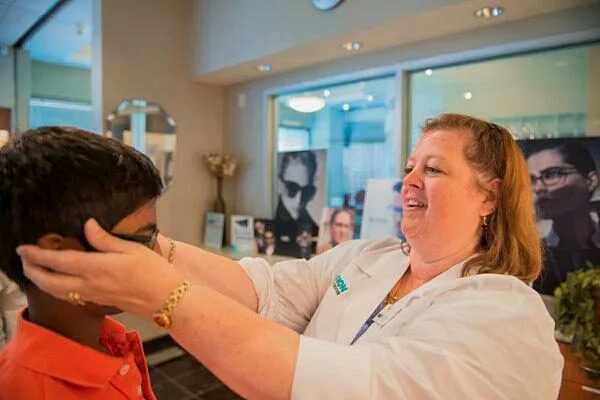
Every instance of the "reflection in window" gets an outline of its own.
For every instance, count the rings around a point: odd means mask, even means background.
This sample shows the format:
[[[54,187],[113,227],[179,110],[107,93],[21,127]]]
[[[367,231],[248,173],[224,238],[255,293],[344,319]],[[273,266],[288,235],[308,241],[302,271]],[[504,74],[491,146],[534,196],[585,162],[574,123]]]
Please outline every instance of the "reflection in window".
[[[310,149],[310,134],[307,129],[297,128],[292,128],[280,126],[278,130],[278,152],[301,151]]]
[[[33,129],[43,126],[59,125],[66,126],[72,126],[90,131],[94,131],[93,115],[92,106],[89,104],[54,100],[38,99],[30,99],[30,127]]]
[[[368,178],[390,178],[395,176],[398,169],[399,157],[399,149],[394,116],[394,110],[396,106],[395,76],[387,77],[328,87],[301,93],[276,97],[276,128],[278,152],[306,150],[327,150],[327,206],[339,207],[344,206],[358,207],[357,220],[360,225],[360,211]]]
[[[418,71],[410,73],[410,145],[413,149],[420,134],[419,126],[428,118],[443,112],[466,113],[492,121],[508,128],[517,139],[533,139],[557,137],[600,136],[600,45],[567,48],[456,66]]]

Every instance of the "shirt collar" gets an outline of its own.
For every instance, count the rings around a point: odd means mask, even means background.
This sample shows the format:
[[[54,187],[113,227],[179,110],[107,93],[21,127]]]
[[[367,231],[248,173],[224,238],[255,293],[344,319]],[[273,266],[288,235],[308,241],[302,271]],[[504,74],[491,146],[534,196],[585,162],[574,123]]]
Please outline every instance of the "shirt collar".
[[[8,356],[12,361],[42,374],[83,386],[94,387],[101,387],[106,385],[124,363],[123,354],[119,354],[113,347],[107,349],[116,356],[104,354],[66,338],[56,333],[28,321],[23,316],[25,309],[17,317],[17,331],[10,345]],[[108,340],[114,343],[120,343],[131,338],[131,335],[138,336],[133,332],[125,332],[125,326],[109,318],[105,318],[104,324],[100,336],[104,341]]]

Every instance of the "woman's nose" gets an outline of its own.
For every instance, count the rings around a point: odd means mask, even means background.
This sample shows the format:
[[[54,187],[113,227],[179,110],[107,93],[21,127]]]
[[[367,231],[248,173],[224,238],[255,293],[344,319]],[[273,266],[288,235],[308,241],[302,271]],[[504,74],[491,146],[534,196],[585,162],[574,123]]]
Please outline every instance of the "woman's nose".
[[[404,176],[403,181],[403,189],[407,186],[415,187],[418,188],[422,188],[423,185],[422,176],[418,173],[417,169],[414,169]]]

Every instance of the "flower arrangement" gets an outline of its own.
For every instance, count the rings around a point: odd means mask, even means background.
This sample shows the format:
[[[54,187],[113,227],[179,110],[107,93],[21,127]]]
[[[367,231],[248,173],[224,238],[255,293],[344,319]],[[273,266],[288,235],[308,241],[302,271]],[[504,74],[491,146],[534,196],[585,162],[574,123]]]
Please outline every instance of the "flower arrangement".
[[[227,177],[232,177],[235,173],[238,163],[237,159],[229,155],[225,154],[222,155],[214,152],[210,152],[204,155],[204,159],[209,168],[210,172],[216,177],[220,179]]]

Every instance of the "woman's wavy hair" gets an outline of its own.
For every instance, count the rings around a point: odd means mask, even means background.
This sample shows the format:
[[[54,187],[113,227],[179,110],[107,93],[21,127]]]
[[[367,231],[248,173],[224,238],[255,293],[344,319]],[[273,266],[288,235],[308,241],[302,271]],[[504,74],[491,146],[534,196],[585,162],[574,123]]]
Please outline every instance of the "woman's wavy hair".
[[[439,130],[450,130],[463,132],[469,136],[464,151],[466,160],[477,173],[476,186],[486,192],[483,183],[497,178],[501,179],[496,208],[486,219],[487,226],[482,225],[480,242],[475,256],[466,261],[462,271],[463,276],[486,273],[492,273],[512,275],[525,282],[533,282],[542,272],[542,245],[535,224],[535,217],[530,178],[525,159],[518,145],[507,128],[466,115],[447,113],[426,121],[422,129],[423,134]]]

